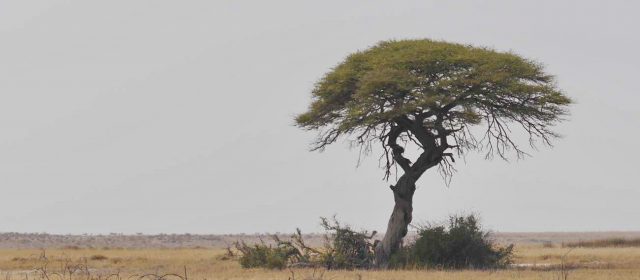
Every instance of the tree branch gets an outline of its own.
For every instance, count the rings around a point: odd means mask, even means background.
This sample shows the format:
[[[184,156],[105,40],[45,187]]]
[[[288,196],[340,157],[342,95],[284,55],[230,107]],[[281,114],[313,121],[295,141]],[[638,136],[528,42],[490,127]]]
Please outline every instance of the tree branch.
[[[392,150],[393,158],[398,165],[407,173],[410,172],[411,166],[411,161],[406,158],[402,155],[404,152],[404,148],[397,144],[397,140],[401,133],[405,132],[407,130],[402,126],[396,125],[392,126],[388,135],[387,144]]]

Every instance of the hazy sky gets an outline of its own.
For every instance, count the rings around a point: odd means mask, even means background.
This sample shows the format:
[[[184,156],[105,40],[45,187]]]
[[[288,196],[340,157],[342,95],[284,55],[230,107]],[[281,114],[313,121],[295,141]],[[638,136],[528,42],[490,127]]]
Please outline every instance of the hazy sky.
[[[414,221],[439,220],[451,213],[479,212],[488,228],[500,231],[640,230],[640,189],[638,183],[640,101],[638,16],[639,4],[629,1],[133,1],[0,1],[0,231],[71,233],[183,233],[292,232],[297,226],[306,231],[319,231],[318,217],[335,215],[357,228],[384,230],[394,202],[374,154],[356,169],[357,151],[349,150],[347,143],[339,143],[320,153],[307,151],[315,134],[294,127],[292,117],[306,109],[314,82],[348,54],[387,39],[432,38],[509,50],[544,63],[549,73],[557,75],[559,86],[577,102],[571,109],[570,121],[556,128],[565,137],[557,140],[554,148],[541,148],[532,158],[508,163],[472,155],[456,164],[458,171],[448,189],[435,170],[428,171],[419,182],[414,201]]]

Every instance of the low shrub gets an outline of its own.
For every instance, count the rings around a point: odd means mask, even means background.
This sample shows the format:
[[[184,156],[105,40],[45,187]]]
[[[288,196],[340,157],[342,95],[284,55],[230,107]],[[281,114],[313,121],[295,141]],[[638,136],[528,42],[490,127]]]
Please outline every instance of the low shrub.
[[[369,268],[373,265],[374,255],[374,247],[372,239],[376,232],[375,231],[370,234],[366,231],[357,232],[353,230],[348,226],[343,226],[334,218],[332,222],[325,218],[321,218],[321,224],[326,231],[331,233],[326,236],[325,251],[321,253],[320,263],[327,269],[346,269]]]
[[[291,240],[287,241],[283,241],[276,235],[272,235],[275,245],[268,245],[261,239],[261,243],[250,246],[243,241],[235,243],[236,249],[242,253],[238,260],[243,268],[253,268],[258,267],[274,269],[282,269],[291,266],[313,266],[311,254],[319,254],[320,252],[307,246],[304,242],[300,229],[297,229],[296,233],[291,236]]]
[[[281,269],[286,267],[289,257],[293,252],[287,248],[279,246],[274,247],[263,244],[255,244],[253,247],[243,243],[238,247],[243,253],[239,260],[240,263],[243,268],[250,268],[261,267],[273,269]]]
[[[327,269],[344,269],[367,268],[372,266],[374,249],[371,239],[375,232],[369,235],[367,231],[357,232],[346,226],[341,225],[335,218],[331,221],[325,218],[321,218],[321,224],[327,232],[325,247],[321,249],[310,248],[305,243],[301,232],[298,228],[296,233],[292,235],[289,241],[280,240],[275,234],[273,238],[275,244],[268,245],[264,242],[248,246],[245,242],[236,242],[235,247],[241,254],[239,261],[242,267],[247,268],[261,267],[275,269],[281,269],[287,267],[323,267]]]
[[[414,242],[402,248],[390,258],[390,266],[397,268],[426,267],[452,269],[473,268],[477,269],[498,268],[504,267],[511,263],[513,244],[503,248],[496,246],[490,238],[489,233],[482,230],[477,217],[473,214],[465,217],[459,216],[451,216],[447,225],[429,226],[423,227],[418,230],[418,237]]]

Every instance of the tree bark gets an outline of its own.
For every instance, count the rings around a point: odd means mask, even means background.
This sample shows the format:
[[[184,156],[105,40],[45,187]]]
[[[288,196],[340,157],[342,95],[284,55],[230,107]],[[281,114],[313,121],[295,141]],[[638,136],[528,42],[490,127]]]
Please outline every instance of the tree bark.
[[[406,118],[402,118],[398,120],[398,125],[392,127],[388,135],[387,145],[392,149],[393,157],[394,161],[403,169],[404,173],[399,179],[395,186],[391,185],[390,187],[393,193],[395,203],[384,238],[376,245],[375,252],[375,265],[379,268],[387,268],[389,264],[389,260],[392,254],[398,250],[402,244],[403,238],[407,235],[408,227],[412,220],[412,213],[413,209],[412,204],[413,196],[416,188],[415,184],[424,172],[442,161],[443,152],[447,149],[446,134],[440,137],[440,145],[437,144],[435,136],[427,131],[422,124],[423,120],[417,120],[420,125],[415,125],[412,121]],[[417,139],[420,143],[423,151],[413,164],[408,159],[403,156],[404,148],[397,144],[397,139],[405,131],[410,131]]]
[[[387,268],[389,264],[389,257],[400,248],[403,239],[407,234],[409,225],[412,219],[412,200],[415,190],[415,184],[416,180],[409,174],[403,174],[400,178],[395,186],[391,185],[390,187],[393,192],[395,204],[393,211],[389,220],[387,230],[383,239],[377,245],[375,249],[375,265],[379,268]]]

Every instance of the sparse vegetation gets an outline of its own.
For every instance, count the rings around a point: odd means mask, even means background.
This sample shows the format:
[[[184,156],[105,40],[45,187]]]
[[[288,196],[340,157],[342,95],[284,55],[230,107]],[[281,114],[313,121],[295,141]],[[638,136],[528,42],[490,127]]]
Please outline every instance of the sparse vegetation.
[[[575,248],[566,256],[568,249],[557,246],[553,248],[544,248],[541,243],[518,244],[514,252],[514,265],[508,269],[493,271],[471,270],[441,270],[437,269],[405,270],[326,270],[322,268],[293,268],[280,270],[258,269],[242,269],[236,258],[224,260],[220,257],[228,253],[223,247],[207,250],[186,248],[180,249],[127,249],[115,250],[98,248],[77,250],[49,249],[45,252],[49,262],[50,280],[63,280],[52,274],[61,272],[69,260],[74,264],[83,263],[86,258],[91,278],[106,280],[116,280],[115,276],[108,279],[105,277],[119,273],[122,280],[137,280],[137,277],[149,273],[160,275],[171,274],[184,275],[184,269],[186,265],[188,279],[193,280],[244,279],[263,279],[284,280],[289,279],[294,275],[297,280],[313,279],[352,280],[356,279],[369,280],[403,280],[436,279],[446,280],[461,279],[492,280],[549,280],[562,279],[563,273],[562,262],[569,279],[589,280],[604,279],[637,280],[640,273],[640,247]],[[43,263],[38,259],[42,251],[33,249],[0,249],[0,276],[5,280],[45,280],[32,270]],[[85,274],[75,271],[70,280],[89,280]],[[93,255],[105,255],[110,261],[93,261],[88,258]],[[174,277],[165,280],[180,280]],[[113,260],[122,260],[113,264]],[[11,261],[15,258],[21,261]]]
[[[370,234],[366,231],[357,232],[346,226],[341,225],[335,218],[331,221],[325,218],[321,218],[321,224],[328,233],[324,248],[315,249],[307,246],[299,229],[292,235],[288,241],[281,240],[278,236],[272,236],[275,244],[268,245],[263,241],[257,244],[249,245],[241,241],[235,244],[236,249],[242,254],[238,260],[243,268],[253,268],[258,267],[276,269],[282,269],[286,267],[323,267],[327,269],[346,269],[369,268],[373,266],[374,252],[374,247],[371,240],[375,232]]]
[[[593,240],[586,241],[570,242],[562,245],[565,247],[573,248],[578,247],[592,248],[605,247],[640,247],[640,238],[631,239],[617,238],[611,238],[607,239]]]
[[[321,255],[321,264],[328,269],[345,269],[368,268],[372,267],[374,259],[374,246],[372,239],[376,232],[370,234],[366,231],[357,232],[353,230],[348,226],[341,225],[334,217],[333,222],[323,217],[321,223],[325,230],[332,233],[326,237],[326,249]]]
[[[63,273],[64,267],[86,262],[90,276],[80,271],[75,271],[70,279],[67,277],[63,280],[92,280],[85,277],[91,277],[95,280],[117,280],[116,276],[106,279],[111,275],[120,275],[121,279],[136,280],[138,276],[150,273],[158,275],[172,274],[183,275],[186,265],[188,280],[247,279],[272,279],[276,280],[297,279],[332,279],[337,280],[370,279],[379,280],[458,279],[497,280],[549,280],[562,279],[567,274],[569,279],[591,280],[605,279],[636,280],[640,274],[640,247],[613,247],[575,248],[568,254],[569,249],[561,247],[561,243],[573,240],[608,239],[615,237],[636,238],[639,233],[616,233],[508,234],[502,233],[496,234],[498,245],[510,240],[516,243],[513,256],[513,264],[506,269],[488,271],[476,270],[416,269],[384,270],[370,270],[356,269],[350,270],[317,268],[296,266],[285,269],[243,269],[238,261],[240,254],[235,248],[231,247],[233,254],[230,256],[225,244],[215,248],[202,249],[188,248],[123,248],[117,249],[100,247],[75,249],[63,249],[59,246],[46,250],[50,280],[62,280],[54,273]],[[5,280],[44,280],[33,270],[43,264],[40,258],[42,251],[38,249],[14,249],[0,247],[0,276]],[[320,235],[303,234],[305,245],[319,250],[324,248]],[[254,236],[246,235],[244,240],[249,246],[261,242]],[[103,255],[109,259],[105,261],[89,259],[95,255]],[[547,240],[558,245],[551,248],[546,247],[541,240]],[[265,243],[274,245],[273,239],[265,239]],[[111,247],[123,247],[120,242]],[[164,280],[181,280],[169,277]],[[289,238],[279,237],[284,240]]]

